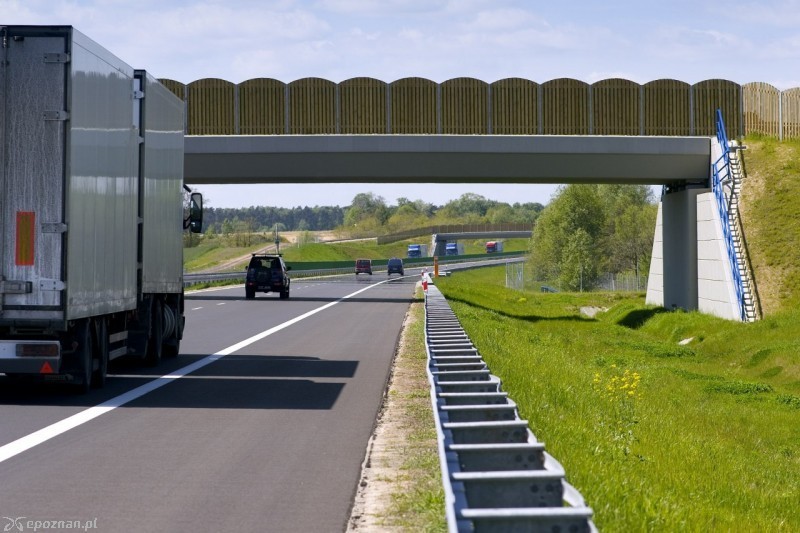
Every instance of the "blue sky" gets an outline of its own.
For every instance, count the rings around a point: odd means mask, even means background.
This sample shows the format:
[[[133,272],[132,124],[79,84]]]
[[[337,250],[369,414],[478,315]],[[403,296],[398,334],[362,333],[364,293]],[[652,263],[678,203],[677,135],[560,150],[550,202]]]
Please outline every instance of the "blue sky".
[[[266,76],[288,82],[312,75],[338,82],[355,76],[369,76],[389,82],[408,76],[421,76],[440,82],[463,75],[490,82],[507,77],[522,77],[541,82],[565,76],[590,82],[617,76],[642,83],[661,78],[674,78],[690,83],[717,77],[743,83],[762,80],[782,89],[800,87],[800,0],[657,1],[423,0],[0,0],[0,24],[70,24],[136,68],[144,68],[159,78],[170,78],[186,83],[210,76],[237,82]],[[334,185],[210,186],[200,188],[214,207],[261,205],[347,205],[358,192],[373,192],[392,204],[400,196],[441,205],[468,191],[505,202],[548,201],[555,187],[542,185],[404,185],[338,184]]]

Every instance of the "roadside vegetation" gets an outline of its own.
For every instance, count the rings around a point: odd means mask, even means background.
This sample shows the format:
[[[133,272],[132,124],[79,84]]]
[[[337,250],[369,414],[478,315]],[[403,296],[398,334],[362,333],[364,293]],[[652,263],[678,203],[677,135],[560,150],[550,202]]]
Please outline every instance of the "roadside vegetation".
[[[429,387],[426,370],[427,359],[424,341],[424,309],[422,291],[418,288],[415,302],[411,304],[401,338],[386,399],[378,420],[367,468],[362,475],[362,486],[356,501],[347,531],[408,531],[443,532],[447,530],[444,508],[444,493],[439,462],[436,432],[432,413]]]
[[[800,531],[800,441],[797,437],[800,410],[800,311],[787,311],[753,324],[735,323],[696,313],[670,312],[644,305],[642,296],[602,293],[537,293],[505,289],[503,268],[463,272],[436,281],[480,352],[516,404],[536,436],[566,468],[568,480],[579,489],[595,512],[595,521],[601,531],[735,530],[740,531]],[[581,306],[608,309],[591,318],[580,313]]]
[[[746,150],[742,153],[748,180],[743,187],[741,204],[746,242],[756,276],[756,281],[764,313],[768,315],[776,311],[800,307],[800,140],[778,142],[775,138],[750,136],[745,139]]]

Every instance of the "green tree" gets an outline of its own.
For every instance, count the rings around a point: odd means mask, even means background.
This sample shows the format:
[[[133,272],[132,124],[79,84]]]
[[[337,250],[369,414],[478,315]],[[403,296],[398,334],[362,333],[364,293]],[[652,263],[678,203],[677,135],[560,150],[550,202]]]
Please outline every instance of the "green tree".
[[[599,259],[595,250],[605,222],[605,215],[602,202],[596,185],[577,184],[560,187],[549,205],[541,214],[534,229],[532,248],[531,264],[535,278],[544,281],[557,280],[569,289],[579,289],[583,279],[583,289],[590,289],[596,283]]]

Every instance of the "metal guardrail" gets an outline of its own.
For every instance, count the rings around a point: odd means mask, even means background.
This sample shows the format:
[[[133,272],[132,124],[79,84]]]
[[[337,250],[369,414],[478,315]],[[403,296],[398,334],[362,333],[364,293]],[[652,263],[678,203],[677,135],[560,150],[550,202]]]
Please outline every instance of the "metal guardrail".
[[[721,111],[717,108],[716,115],[717,138],[723,154],[711,164],[712,180],[712,189],[717,202],[717,206],[722,225],[723,235],[725,240],[728,257],[731,269],[741,321],[746,321],[746,311],[744,303],[744,285],[737,258],[732,230],[730,225],[728,205],[723,188],[724,183],[733,180],[730,159],[730,148]]]
[[[592,509],[587,507],[580,493],[566,481],[563,467],[545,451],[543,443],[537,441],[526,420],[520,419],[515,404],[501,388],[500,380],[491,373],[438,288],[429,284],[425,300],[425,335],[431,398],[434,411],[445,499],[445,509],[449,532],[552,531],[577,532],[596,532]]]

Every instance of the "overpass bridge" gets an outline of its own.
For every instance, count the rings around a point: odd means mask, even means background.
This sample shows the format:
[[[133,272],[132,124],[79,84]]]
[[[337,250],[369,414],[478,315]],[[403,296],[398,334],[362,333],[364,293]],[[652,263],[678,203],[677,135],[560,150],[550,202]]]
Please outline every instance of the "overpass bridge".
[[[620,183],[666,185],[674,187],[708,184],[712,141],[706,137],[460,135],[407,135],[340,135],[186,136],[184,173],[186,184],[313,183],[518,183],[522,184],[583,183]]]
[[[723,230],[729,223],[722,213],[710,209],[712,165],[723,151],[718,138],[704,137],[465,135],[331,135],[185,136],[185,183],[191,184],[306,183],[518,183],[611,183],[664,185],[666,190],[660,206],[647,301],[671,308],[700,309],[728,318],[741,319],[740,302],[731,274],[732,267]],[[698,206],[702,206],[703,228],[714,233],[698,241]]]

